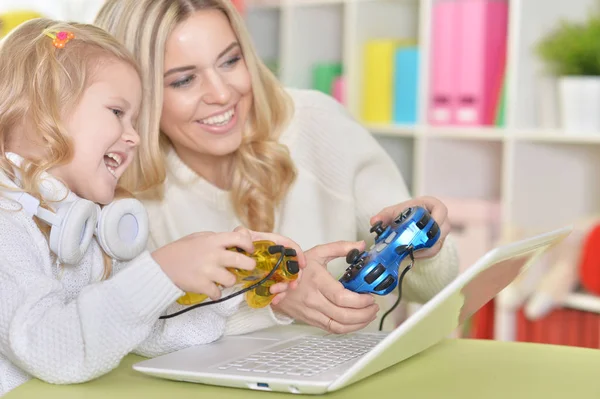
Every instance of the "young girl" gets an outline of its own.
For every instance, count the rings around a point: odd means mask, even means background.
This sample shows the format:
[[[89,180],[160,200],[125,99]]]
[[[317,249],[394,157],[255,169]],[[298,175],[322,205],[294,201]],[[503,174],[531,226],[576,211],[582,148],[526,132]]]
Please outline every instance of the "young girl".
[[[195,233],[151,253],[146,251],[147,225],[144,209],[133,199],[114,200],[117,182],[134,157],[139,141],[136,125],[143,94],[137,66],[126,50],[104,31],[89,25],[61,23],[44,19],[37,19],[22,24],[0,43],[0,396],[34,376],[51,383],[75,383],[89,380],[111,371],[132,350],[145,355],[154,355],[216,340],[228,329],[231,334],[291,321],[276,317],[270,308],[253,311],[240,306],[243,296],[188,312],[173,318],[159,320],[160,315],[176,311],[175,300],[186,291],[208,294],[214,300],[222,295],[216,284],[231,287],[236,279],[224,266],[252,269],[256,264],[251,258],[227,249],[233,245],[252,252],[254,239],[267,239],[296,248],[302,268],[305,261],[296,245],[283,238],[242,229],[229,233]],[[286,287],[281,284],[271,292],[283,292]]]

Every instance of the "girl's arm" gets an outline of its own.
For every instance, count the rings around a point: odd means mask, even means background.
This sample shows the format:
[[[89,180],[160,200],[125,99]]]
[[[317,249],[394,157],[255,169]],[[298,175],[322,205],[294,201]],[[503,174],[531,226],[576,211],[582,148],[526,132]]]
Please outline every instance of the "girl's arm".
[[[107,280],[85,286],[76,297],[69,299],[67,289],[60,281],[43,272],[51,267],[45,242],[37,242],[21,224],[12,217],[0,215],[0,352],[12,362],[30,375],[51,383],[63,384],[83,382],[102,375],[115,368],[123,357],[147,337],[160,314],[182,293],[168,278],[147,251],[115,276]],[[64,267],[85,267],[85,264]]]

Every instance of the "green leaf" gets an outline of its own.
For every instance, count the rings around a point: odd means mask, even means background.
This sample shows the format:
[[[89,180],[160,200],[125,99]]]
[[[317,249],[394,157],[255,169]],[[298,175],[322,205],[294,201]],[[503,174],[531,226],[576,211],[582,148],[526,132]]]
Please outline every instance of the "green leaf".
[[[536,52],[546,64],[550,72],[560,76],[570,75],[583,76],[600,76],[600,14],[597,10],[588,15],[588,19],[583,22],[562,21],[541,41],[536,45]]]

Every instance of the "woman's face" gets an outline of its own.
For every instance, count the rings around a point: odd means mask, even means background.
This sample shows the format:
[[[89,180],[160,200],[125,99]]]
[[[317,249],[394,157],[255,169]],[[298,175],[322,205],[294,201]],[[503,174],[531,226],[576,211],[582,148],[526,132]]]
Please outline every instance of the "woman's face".
[[[233,153],[241,145],[243,128],[247,120],[252,103],[252,88],[250,76],[243,57],[241,48],[228,20],[224,13],[218,10],[200,10],[176,27],[166,42],[164,69],[164,99],[160,126],[162,131],[170,138],[180,157],[185,158],[200,155],[204,156],[221,157]]]

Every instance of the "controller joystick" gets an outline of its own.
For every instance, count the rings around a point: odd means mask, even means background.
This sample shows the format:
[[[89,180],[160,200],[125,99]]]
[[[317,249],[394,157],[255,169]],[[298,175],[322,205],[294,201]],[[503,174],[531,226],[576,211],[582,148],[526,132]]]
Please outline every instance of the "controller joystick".
[[[263,240],[254,242],[254,252],[250,254],[239,248],[229,248],[229,250],[246,254],[256,260],[256,267],[251,270],[246,270],[234,268],[226,268],[236,276],[236,285],[241,285],[243,289],[247,289],[266,277],[278,265],[277,269],[269,278],[257,287],[246,292],[246,301],[251,308],[261,308],[266,306],[270,303],[274,296],[270,291],[270,286],[276,283],[293,281],[297,279],[300,268],[298,263],[296,251],[292,248],[286,248],[280,245],[276,245],[272,242]],[[207,299],[207,295],[188,292],[177,300],[178,303],[184,305],[192,305],[200,303]]]
[[[346,263],[351,264],[355,263],[358,259],[359,258],[361,253],[360,252],[358,249],[351,249],[346,256]]]
[[[413,252],[432,247],[440,237],[440,229],[436,222],[425,208],[416,206],[407,209],[398,215],[391,226],[383,227],[383,223],[379,221],[371,227],[370,232],[377,234],[374,245],[366,252],[359,253],[357,249],[350,250],[345,258],[349,265],[344,274],[340,279],[345,288],[358,293],[370,293],[380,295],[387,295],[398,285],[399,269],[401,262],[408,256],[412,257]]]
[[[376,233],[377,236],[381,236],[385,230],[385,226],[384,228],[383,225],[382,221],[377,221],[370,229],[370,233]]]

